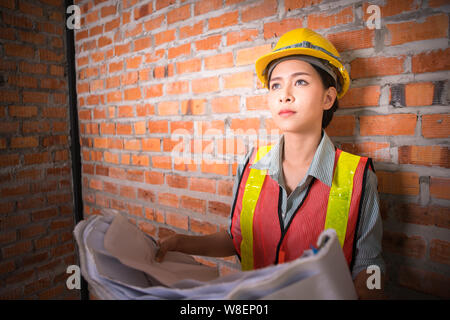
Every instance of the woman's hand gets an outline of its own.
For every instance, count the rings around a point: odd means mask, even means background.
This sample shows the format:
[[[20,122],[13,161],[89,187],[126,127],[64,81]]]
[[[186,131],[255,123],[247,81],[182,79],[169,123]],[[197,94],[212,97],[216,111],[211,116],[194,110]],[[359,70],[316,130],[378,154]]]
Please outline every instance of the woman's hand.
[[[169,251],[176,251],[177,247],[177,235],[174,235],[157,241],[157,243],[159,247],[159,249],[155,256],[155,260],[158,262],[162,262],[168,250]]]

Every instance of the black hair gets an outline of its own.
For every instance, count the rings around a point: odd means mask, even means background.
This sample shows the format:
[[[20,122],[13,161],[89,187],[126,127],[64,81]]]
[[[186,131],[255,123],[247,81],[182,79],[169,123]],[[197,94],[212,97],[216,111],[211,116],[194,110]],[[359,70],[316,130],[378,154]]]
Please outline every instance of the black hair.
[[[332,77],[327,72],[320,68],[314,65],[311,66],[319,73],[323,86],[325,90],[331,87],[335,87],[336,89],[336,83]],[[324,129],[328,126],[331,121],[333,117],[334,112],[339,108],[339,105],[337,97],[336,97],[334,102],[331,108],[327,110],[324,110],[322,120],[322,128]]]

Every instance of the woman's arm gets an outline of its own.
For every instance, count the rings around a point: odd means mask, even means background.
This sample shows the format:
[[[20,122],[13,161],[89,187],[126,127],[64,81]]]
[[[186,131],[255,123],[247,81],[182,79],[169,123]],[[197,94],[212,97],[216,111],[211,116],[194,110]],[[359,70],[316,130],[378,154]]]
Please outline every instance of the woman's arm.
[[[161,262],[163,259],[167,251],[176,251],[188,254],[215,257],[222,257],[231,256],[236,254],[233,242],[229,234],[225,231],[221,231],[213,234],[202,236],[198,236],[177,234],[159,241],[158,241],[160,248],[155,257],[157,262]]]

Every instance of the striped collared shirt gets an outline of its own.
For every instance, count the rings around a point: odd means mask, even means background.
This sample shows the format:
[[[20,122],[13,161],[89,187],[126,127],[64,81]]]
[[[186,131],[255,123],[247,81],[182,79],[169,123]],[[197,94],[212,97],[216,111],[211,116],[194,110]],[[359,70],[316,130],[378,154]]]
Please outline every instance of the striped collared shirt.
[[[288,196],[287,193],[282,168],[282,159],[284,143],[284,136],[281,137],[278,143],[274,145],[268,153],[257,162],[252,164],[251,168],[267,170],[267,174],[280,185],[282,193],[281,198],[281,210],[284,226],[286,226],[305,196],[309,185],[314,177],[331,188],[335,156],[335,148],[333,143],[324,131],[322,131],[322,138],[316,151],[312,161],[305,176],[293,191]],[[382,224],[379,208],[379,199],[377,189],[377,177],[373,171],[367,169],[367,174],[364,195],[362,201],[360,221],[358,225],[355,258],[351,276],[354,278],[362,271],[371,265],[375,265],[379,266],[382,272],[385,272],[385,265],[381,254]],[[237,197],[237,191],[241,178],[244,169],[244,165],[254,151],[252,149],[246,156],[245,161],[238,166],[237,173],[233,189],[233,197]],[[231,235],[231,214],[230,217],[230,223],[228,231]]]

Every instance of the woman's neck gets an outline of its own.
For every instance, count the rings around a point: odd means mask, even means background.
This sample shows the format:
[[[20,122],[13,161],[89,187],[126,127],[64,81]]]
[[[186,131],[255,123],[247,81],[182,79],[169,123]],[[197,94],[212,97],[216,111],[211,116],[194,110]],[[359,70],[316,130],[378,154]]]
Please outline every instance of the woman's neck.
[[[290,166],[301,166],[299,167],[309,166],[313,158],[319,144],[321,140],[321,130],[310,133],[296,133],[288,132],[284,133],[284,142],[283,159],[283,163],[284,163]]]

